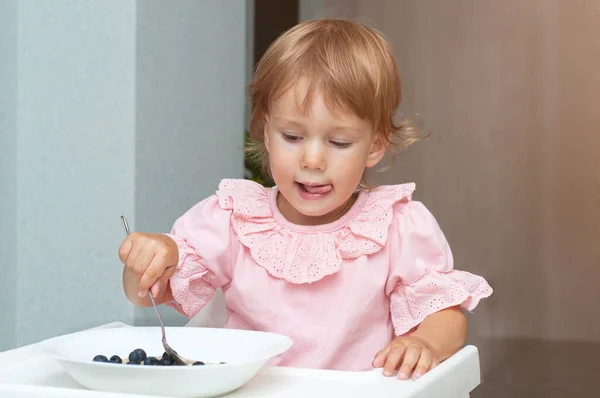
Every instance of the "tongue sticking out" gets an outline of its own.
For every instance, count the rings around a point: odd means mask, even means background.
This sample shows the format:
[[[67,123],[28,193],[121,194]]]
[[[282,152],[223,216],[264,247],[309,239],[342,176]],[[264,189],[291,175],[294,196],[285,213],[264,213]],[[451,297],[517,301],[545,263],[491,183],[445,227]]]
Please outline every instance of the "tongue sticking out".
[[[325,185],[313,186],[303,185],[303,187],[308,193],[315,194],[323,194],[327,193],[332,190],[332,186],[330,185]]]

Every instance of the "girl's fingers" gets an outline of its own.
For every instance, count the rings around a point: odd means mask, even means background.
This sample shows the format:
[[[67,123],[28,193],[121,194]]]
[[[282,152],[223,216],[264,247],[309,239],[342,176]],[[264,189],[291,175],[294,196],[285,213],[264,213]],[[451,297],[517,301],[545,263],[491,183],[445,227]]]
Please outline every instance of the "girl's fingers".
[[[143,272],[143,270],[136,269],[137,259],[137,258],[141,252],[141,248],[140,245],[137,245],[133,244],[125,262],[125,266],[130,269],[133,273],[138,275],[140,277]]]
[[[124,265],[126,264],[129,256],[132,249],[132,241],[128,235],[121,244],[118,252],[120,260]]]
[[[417,379],[423,375],[428,371],[429,371],[432,365],[434,357],[431,351],[427,350],[422,350],[419,361],[417,363],[412,376],[413,380]]]
[[[160,278],[152,285],[151,290],[153,297],[158,297],[165,290],[168,285],[169,280],[173,273],[175,266],[171,266],[166,268]]]
[[[161,290],[162,286],[161,280],[159,279],[151,286],[150,291],[153,297],[156,298]]]
[[[422,351],[422,347],[418,344],[411,343],[406,350],[403,361],[398,374],[398,378],[402,380],[406,380],[412,372],[415,367],[421,356]]]
[[[141,277],[143,276],[155,256],[154,252],[147,245],[143,246],[135,258],[135,262],[133,266],[136,273]]]
[[[372,361],[372,366],[376,368],[380,368],[384,366],[385,361],[390,350],[391,344],[388,344],[385,348],[379,351],[374,358],[373,363]]]
[[[405,355],[406,345],[402,343],[392,343],[384,364],[383,375],[386,376],[391,376],[395,372],[403,357]]]
[[[161,257],[153,254],[153,256],[148,266],[143,273],[139,282],[138,287],[138,297],[145,297],[147,293],[149,288],[156,282],[163,273],[162,262]]]

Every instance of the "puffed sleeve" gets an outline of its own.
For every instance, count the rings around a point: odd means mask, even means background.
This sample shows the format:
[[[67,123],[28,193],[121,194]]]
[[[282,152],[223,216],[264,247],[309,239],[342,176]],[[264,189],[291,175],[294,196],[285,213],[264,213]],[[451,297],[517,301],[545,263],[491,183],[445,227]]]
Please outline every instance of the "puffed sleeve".
[[[391,257],[390,271],[386,291],[390,298],[391,315],[396,335],[402,336],[417,326],[428,316],[443,309],[459,305],[469,311],[473,310],[481,299],[492,295],[492,289],[483,277],[471,273],[454,269],[452,253],[448,243],[435,218],[421,202],[410,201],[398,206],[390,231]]]
[[[176,221],[169,235],[176,243],[179,250],[179,258],[175,273],[169,281],[174,300],[165,303],[190,318],[196,315],[210,300],[217,289],[229,283],[231,279],[232,271],[236,248],[236,240],[230,224],[231,211],[222,209],[219,205],[217,196],[213,195],[195,205]]]

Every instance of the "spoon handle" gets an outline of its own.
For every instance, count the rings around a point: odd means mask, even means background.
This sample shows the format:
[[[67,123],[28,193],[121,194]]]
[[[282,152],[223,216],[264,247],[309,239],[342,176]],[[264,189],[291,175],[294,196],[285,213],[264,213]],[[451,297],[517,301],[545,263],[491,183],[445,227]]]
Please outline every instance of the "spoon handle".
[[[130,235],[130,231],[128,223],[125,217],[125,216],[122,215],[121,218],[125,231],[127,235]]]

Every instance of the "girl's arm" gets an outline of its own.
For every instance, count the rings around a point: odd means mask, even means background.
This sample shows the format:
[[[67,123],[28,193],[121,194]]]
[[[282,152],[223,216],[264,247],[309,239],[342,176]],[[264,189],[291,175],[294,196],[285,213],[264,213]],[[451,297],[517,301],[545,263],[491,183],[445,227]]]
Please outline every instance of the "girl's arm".
[[[423,339],[430,344],[438,361],[442,361],[448,358],[461,349],[466,340],[467,332],[467,320],[465,315],[460,307],[454,306],[437,312],[426,317],[423,321],[411,335],[411,336]]]
[[[418,326],[413,333],[395,338],[383,349],[376,354],[372,366],[377,367],[383,367],[383,374],[390,377],[397,368],[399,378],[406,381],[412,373],[413,380],[418,378],[458,351],[466,341],[467,323],[466,318],[460,307],[451,307],[427,316]]]

